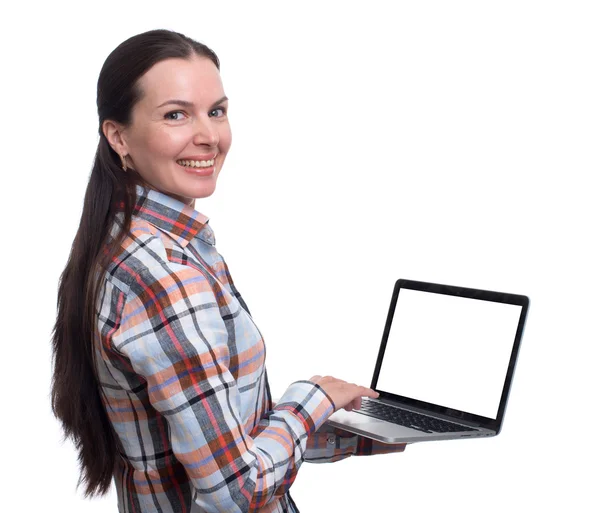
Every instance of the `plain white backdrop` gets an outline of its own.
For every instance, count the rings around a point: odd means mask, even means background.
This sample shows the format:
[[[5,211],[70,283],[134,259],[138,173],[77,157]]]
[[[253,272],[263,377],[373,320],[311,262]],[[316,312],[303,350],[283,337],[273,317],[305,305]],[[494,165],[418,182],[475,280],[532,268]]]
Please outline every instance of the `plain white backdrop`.
[[[281,395],[290,382],[324,373],[368,385],[395,280],[399,277],[527,294],[532,302],[502,434],[492,439],[414,444],[403,454],[356,458],[325,465],[303,464],[291,491],[302,513],[334,511],[597,511],[598,412],[599,312],[598,187],[600,124],[600,8],[597,2],[569,1],[275,2],[144,2],[46,3],[30,1],[2,14],[2,214],[3,324],[1,365],[3,466],[0,511],[116,512],[115,494],[89,501],[76,491],[77,457],[71,442],[61,443],[61,428],[50,412],[50,334],[55,316],[57,283],[78,225],[83,197],[98,140],[95,86],[104,59],[124,39],[155,27],[177,30],[210,46],[222,60],[221,74],[230,105],[233,143],[214,195],[195,204],[211,220],[217,245],[267,342],[267,364],[273,395]]]

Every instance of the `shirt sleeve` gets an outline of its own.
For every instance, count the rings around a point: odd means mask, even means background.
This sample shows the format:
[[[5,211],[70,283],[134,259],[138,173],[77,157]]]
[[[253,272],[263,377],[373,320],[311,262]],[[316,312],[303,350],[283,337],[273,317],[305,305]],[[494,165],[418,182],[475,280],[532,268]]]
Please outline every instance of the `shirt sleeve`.
[[[313,463],[329,463],[348,458],[350,456],[361,456],[394,453],[404,451],[407,443],[395,444],[389,444],[381,442],[337,428],[325,423],[315,432],[309,436],[306,451],[304,457],[305,461]]]
[[[286,493],[294,480],[306,449],[307,438],[318,429],[333,412],[333,403],[320,386],[308,381],[298,381],[290,385],[279,401],[249,434],[245,428],[240,415],[240,397],[235,378],[230,370],[233,363],[230,359],[231,319],[223,318],[221,308],[227,305],[224,298],[201,272],[188,266],[168,262],[140,272],[133,280],[124,306],[119,337],[113,339],[116,350],[130,360],[133,370],[146,380],[149,402],[168,422],[170,443],[175,456],[184,467],[195,490],[193,501],[205,512],[228,512],[255,511]]]

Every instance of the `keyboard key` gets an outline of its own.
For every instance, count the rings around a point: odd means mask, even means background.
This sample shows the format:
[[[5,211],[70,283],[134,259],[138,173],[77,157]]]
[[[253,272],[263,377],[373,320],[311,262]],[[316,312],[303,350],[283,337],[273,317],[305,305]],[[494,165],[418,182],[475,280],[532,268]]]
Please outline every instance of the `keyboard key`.
[[[442,433],[449,432],[472,431],[474,429],[447,421],[420,414],[366,399],[364,399],[360,409],[355,411],[400,425],[408,427],[429,433],[434,432]]]

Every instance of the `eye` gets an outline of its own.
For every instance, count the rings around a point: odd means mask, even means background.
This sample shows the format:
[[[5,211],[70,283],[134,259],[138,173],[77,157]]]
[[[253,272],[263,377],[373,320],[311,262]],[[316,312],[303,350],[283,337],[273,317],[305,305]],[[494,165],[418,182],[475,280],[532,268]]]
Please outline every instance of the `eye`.
[[[175,119],[177,118],[169,117],[175,114],[179,114],[179,113],[183,114],[183,112],[181,111],[172,111],[166,114],[165,114],[164,118],[169,120],[173,120],[177,121],[182,119],[181,118]]]
[[[218,116],[216,117],[221,117],[225,115],[227,111],[228,110],[224,107],[217,107],[210,112],[212,113],[221,110],[223,112],[222,116]]]

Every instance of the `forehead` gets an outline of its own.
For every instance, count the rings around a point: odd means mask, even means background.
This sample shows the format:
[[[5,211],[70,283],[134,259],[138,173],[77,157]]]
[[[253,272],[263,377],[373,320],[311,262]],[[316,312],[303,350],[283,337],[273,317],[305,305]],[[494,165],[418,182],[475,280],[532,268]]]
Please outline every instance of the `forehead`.
[[[164,101],[171,99],[182,99],[198,103],[211,103],[224,95],[219,71],[215,65],[209,58],[195,56],[189,59],[171,58],[157,63],[148,70],[139,80],[139,84],[144,92],[142,102],[151,107],[155,107]]]

